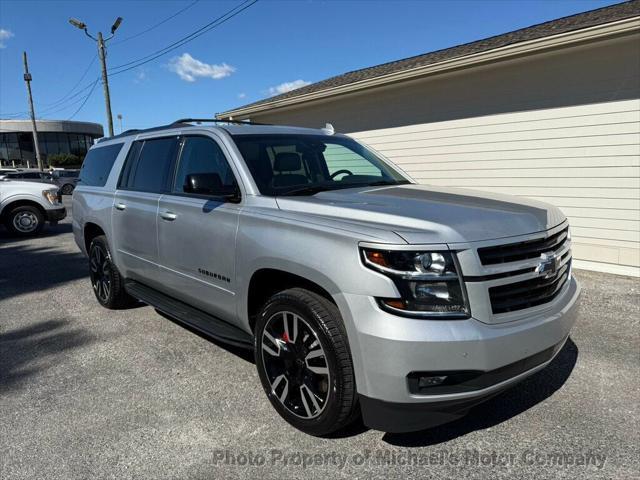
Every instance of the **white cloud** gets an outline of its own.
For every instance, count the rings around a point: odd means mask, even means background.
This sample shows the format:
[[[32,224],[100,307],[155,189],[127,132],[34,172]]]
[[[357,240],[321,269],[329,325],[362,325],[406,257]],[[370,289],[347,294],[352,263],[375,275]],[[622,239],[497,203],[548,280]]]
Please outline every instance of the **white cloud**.
[[[193,82],[199,77],[216,79],[221,79],[229,76],[237,69],[223,62],[221,65],[211,64],[207,64],[194,58],[189,53],[185,53],[180,56],[172,58],[169,62],[168,68],[175,73],[182,79],[189,82]]]
[[[273,87],[271,87],[267,90],[270,96],[278,95],[284,93],[303,87],[310,84],[311,82],[306,81],[300,79],[290,82],[285,82]]]
[[[147,72],[145,69],[141,69],[136,72],[133,82],[137,84],[141,83],[147,80],[148,78]]]
[[[242,99],[246,98],[246,93],[242,92],[237,95],[238,99]]]
[[[11,31],[6,29],[0,28],[0,48],[6,48],[6,43],[5,45],[4,41],[10,39],[8,38],[14,37],[14,35]]]

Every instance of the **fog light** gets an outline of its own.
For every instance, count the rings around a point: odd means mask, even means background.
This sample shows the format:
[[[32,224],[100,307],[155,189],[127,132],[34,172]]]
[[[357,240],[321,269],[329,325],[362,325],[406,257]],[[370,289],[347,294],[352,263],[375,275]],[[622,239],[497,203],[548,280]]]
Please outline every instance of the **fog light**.
[[[446,380],[447,376],[419,376],[418,387],[420,388],[436,386],[442,384]]]

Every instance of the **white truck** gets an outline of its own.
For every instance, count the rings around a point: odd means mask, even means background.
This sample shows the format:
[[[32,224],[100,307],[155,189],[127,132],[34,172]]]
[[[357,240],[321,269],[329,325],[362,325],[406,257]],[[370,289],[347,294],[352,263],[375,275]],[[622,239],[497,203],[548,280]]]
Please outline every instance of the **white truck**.
[[[58,186],[24,181],[5,180],[0,182],[0,220],[11,233],[21,236],[34,235],[41,231],[46,221],[51,224],[55,224],[66,217],[66,210],[62,203]]]

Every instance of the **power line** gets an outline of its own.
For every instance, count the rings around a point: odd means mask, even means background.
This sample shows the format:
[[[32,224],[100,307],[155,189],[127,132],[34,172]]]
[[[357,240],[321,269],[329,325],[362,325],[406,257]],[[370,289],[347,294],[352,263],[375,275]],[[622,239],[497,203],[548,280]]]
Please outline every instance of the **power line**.
[[[92,88],[91,89],[84,99],[82,103],[78,108],[72,115],[67,118],[67,120],[71,120],[72,119],[80,112],[87,102],[93,93],[97,84],[98,84],[100,78],[98,77],[93,84]]]
[[[138,33],[125,38],[119,41],[113,42],[112,46],[118,45],[133,39],[141,36],[151,31],[179,15],[192,7],[200,1],[196,0],[191,3],[185,7],[168,17],[156,24]]]
[[[85,96],[78,98],[72,102],[55,109],[44,112],[41,118],[44,118],[45,115],[50,117],[52,115],[67,110],[77,104],[84,101],[87,97],[87,94]],[[95,86],[95,82],[91,82],[93,83],[88,86],[92,91]],[[96,79],[99,80],[99,77]]]
[[[190,42],[231,19],[241,13],[255,4],[259,0],[245,0],[245,1],[188,35],[167,46],[148,55],[135,60],[112,68],[112,72],[107,75],[109,76],[117,75],[141,66],[154,60]],[[79,112],[93,92],[97,83],[97,80],[86,85],[74,94],[70,96],[69,95],[77,86],[86,75],[90,69],[96,57],[94,57],[80,79],[72,89],[63,97],[59,100],[51,104],[46,108],[42,109],[39,113],[49,115],[56,112],[65,110],[71,106],[81,101],[83,102],[77,111],[73,114],[71,118]],[[15,112],[11,113],[0,113],[4,117],[17,117],[26,115],[29,112]],[[89,89],[92,89],[86,96],[67,103]],[[198,0],[197,0],[172,16],[175,16],[193,6]]]
[[[90,88],[93,88],[95,82],[90,83],[85,86],[78,92],[74,95],[70,97],[71,95],[86,76],[97,58],[97,54],[94,54],[88,65],[79,79],[67,93],[54,102],[44,103],[43,105],[48,108],[41,109],[41,113],[45,113],[47,110],[54,109],[59,106],[64,104],[66,100],[73,98]],[[156,28],[189,9],[200,1],[196,0],[186,6],[160,22],[134,35],[125,38],[118,42],[114,42],[113,45],[116,45],[140,36]],[[0,116],[5,117],[12,117],[14,118],[28,115],[28,112],[24,111],[16,112],[0,113]],[[63,108],[54,111],[61,111],[76,103],[78,101],[75,101]]]
[[[45,103],[46,107],[39,110],[39,114],[46,113],[55,113],[50,110],[60,111],[68,107],[66,107],[59,109],[56,108],[69,102],[68,101],[73,99],[87,90],[92,87],[93,83],[88,84],[74,94],[72,96],[71,94],[86,76],[98,55],[94,55],[94,56],[84,72],[80,78],[76,83],[65,95],[55,102]],[[12,117],[14,118],[28,115],[28,112],[22,111],[23,112],[0,113],[0,116],[5,117]],[[78,102],[76,101],[69,103],[69,106]]]
[[[84,72],[79,79],[69,91],[62,97],[58,100],[54,102],[43,104],[46,106],[51,106],[63,102],[78,86],[86,76],[97,58],[97,54],[94,54],[90,62],[86,68]]]
[[[122,73],[150,62],[192,41],[202,35],[224,23],[255,4],[259,0],[245,0],[244,2],[225,13],[194,32],[171,44],[166,47],[146,56],[133,61],[122,64],[112,68],[112,73],[109,73],[109,76],[116,75]]]

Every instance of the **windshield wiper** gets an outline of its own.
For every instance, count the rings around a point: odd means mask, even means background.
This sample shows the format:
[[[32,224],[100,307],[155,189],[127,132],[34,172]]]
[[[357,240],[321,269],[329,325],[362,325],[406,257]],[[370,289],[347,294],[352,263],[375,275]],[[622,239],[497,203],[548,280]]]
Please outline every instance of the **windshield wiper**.
[[[367,183],[366,186],[376,186],[395,185],[402,185],[411,183],[410,181],[406,180],[391,181],[387,180],[380,180],[382,181],[370,182],[372,183]]]
[[[392,180],[382,180],[380,181],[365,183],[346,183],[343,185],[314,185],[297,188],[290,190],[279,195],[282,196],[313,195],[319,192],[354,188],[361,188],[371,186],[399,185],[412,183],[407,180],[402,180],[398,181]]]
[[[325,185],[314,185],[312,186],[307,186],[293,189],[283,193],[279,196],[286,196],[307,195],[313,195],[320,192],[332,190],[335,189]]]

